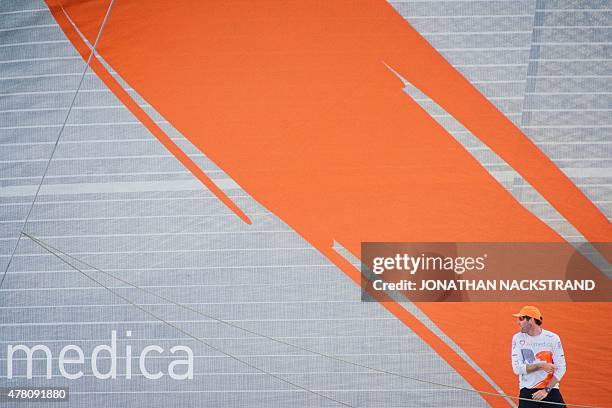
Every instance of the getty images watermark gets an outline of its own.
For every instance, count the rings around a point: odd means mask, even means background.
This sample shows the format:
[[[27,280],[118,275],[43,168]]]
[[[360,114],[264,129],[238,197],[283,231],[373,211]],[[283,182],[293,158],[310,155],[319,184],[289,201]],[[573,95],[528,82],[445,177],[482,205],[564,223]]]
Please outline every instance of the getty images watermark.
[[[168,354],[162,347],[152,344],[145,347],[138,353],[134,353],[130,344],[126,344],[124,356],[118,357],[117,352],[117,332],[112,329],[110,345],[104,344],[97,345],[92,351],[90,361],[92,375],[98,379],[116,379],[118,374],[118,361],[125,361],[125,366],[120,374],[120,378],[131,379],[133,374],[132,360],[137,356],[138,364],[134,371],[138,369],[141,375],[148,379],[155,380],[162,378],[167,374],[171,378],[177,380],[193,380],[193,351],[188,346],[176,345],[168,349]],[[14,373],[15,362],[23,360],[21,356],[25,355],[26,367],[26,378],[31,379],[33,375],[33,367],[34,353],[40,356],[45,356],[41,360],[46,363],[46,379],[52,378],[53,358],[51,349],[45,345],[40,344],[29,347],[22,344],[16,345],[8,344],[7,349],[7,378],[11,379],[15,375],[22,376],[22,373]],[[67,379],[74,380],[81,378],[84,374],[83,369],[85,365],[85,354],[82,348],[72,343],[62,348],[57,359],[58,368],[61,376]],[[159,359],[166,356],[169,362],[165,370],[147,368],[147,360]],[[128,339],[132,335],[131,331],[126,331],[125,335]],[[100,364],[107,359],[111,364]],[[136,371],[133,375],[139,375]]]

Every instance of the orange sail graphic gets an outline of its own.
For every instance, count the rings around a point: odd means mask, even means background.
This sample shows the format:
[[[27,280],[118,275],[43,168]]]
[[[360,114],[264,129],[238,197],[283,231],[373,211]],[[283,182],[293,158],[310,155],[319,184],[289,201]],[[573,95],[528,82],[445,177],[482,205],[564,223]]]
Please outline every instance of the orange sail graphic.
[[[438,103],[531,183],[565,217],[591,242],[609,241],[612,235],[611,223],[586,197],[512,122],[507,119],[384,1],[355,1],[174,2],[154,0],[143,2],[117,1],[98,47],[100,55],[161,114],[244,189],[358,282],[358,272],[330,249],[334,239],[357,256],[362,241],[454,241],[549,242],[562,241],[561,237],[517,202],[448,132],[402,91],[402,84],[387,65]],[[417,305],[509,394],[515,394],[515,382],[506,353],[492,359],[491,350],[509,350],[510,335],[517,330],[509,316],[517,304],[457,304],[452,306],[423,302]],[[565,380],[600,377],[602,383],[568,390],[567,400],[595,401],[605,392],[604,379],[611,374],[607,364],[596,367],[571,362],[582,348],[603,346],[572,331],[571,317],[580,314],[583,326],[601,333],[609,327],[610,304],[548,304],[548,310],[557,317],[555,329],[564,341],[570,369]],[[399,306],[393,303],[384,306],[421,336],[475,387],[487,391],[494,391],[482,377]],[[91,43],[108,3],[102,2],[66,2],[62,7]],[[91,66],[133,113],[139,109],[97,60]],[[57,20],[82,55],[88,52],[54,0],[47,0]],[[490,404],[506,404],[502,399],[484,396]],[[477,324],[479,316],[489,324]],[[167,146],[180,159],[182,154]]]

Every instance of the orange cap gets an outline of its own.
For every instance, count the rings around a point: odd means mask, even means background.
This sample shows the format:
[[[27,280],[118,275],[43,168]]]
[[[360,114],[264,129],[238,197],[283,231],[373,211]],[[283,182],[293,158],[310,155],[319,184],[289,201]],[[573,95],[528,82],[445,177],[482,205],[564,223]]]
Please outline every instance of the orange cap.
[[[535,319],[542,320],[542,316],[540,311],[537,307],[533,306],[524,306],[517,314],[513,314],[513,316],[518,317],[523,316],[527,316],[531,317]]]

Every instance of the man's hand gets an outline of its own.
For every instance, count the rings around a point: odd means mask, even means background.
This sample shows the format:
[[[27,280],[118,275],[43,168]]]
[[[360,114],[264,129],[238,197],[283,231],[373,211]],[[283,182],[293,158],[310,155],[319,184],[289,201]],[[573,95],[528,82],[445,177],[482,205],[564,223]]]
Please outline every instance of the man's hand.
[[[548,394],[545,389],[542,389],[532,394],[532,399],[535,400],[539,401],[545,399]]]
[[[540,366],[540,370],[542,370],[548,373],[550,373],[554,371],[555,369],[555,365],[550,363],[542,363]]]

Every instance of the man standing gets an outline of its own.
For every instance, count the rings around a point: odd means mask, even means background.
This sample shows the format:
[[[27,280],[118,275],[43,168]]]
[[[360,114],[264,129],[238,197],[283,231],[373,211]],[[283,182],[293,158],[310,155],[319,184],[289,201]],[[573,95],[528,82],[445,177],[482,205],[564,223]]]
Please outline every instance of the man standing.
[[[518,318],[518,324],[521,330],[513,336],[512,343],[511,360],[514,373],[519,376],[520,397],[531,400],[520,400],[518,408],[557,407],[565,407],[565,405],[557,405],[542,403],[541,401],[565,404],[559,389],[559,382],[565,373],[566,365],[564,354],[560,339],[557,334],[541,328],[543,318],[538,308],[534,306],[524,306],[518,313],[513,315]]]

